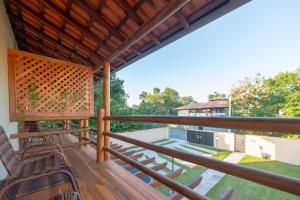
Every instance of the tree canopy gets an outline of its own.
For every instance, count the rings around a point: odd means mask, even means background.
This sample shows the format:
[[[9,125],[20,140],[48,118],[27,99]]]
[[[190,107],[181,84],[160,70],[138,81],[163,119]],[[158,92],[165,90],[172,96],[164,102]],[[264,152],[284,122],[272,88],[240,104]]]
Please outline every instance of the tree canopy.
[[[128,95],[125,91],[124,86],[124,81],[118,78],[116,74],[112,74],[110,81],[111,87],[111,115],[176,115],[175,108],[192,102],[195,100],[190,96],[184,97],[180,97],[178,92],[171,88],[166,88],[162,91],[158,88],[153,88],[153,93],[148,93],[144,91],[140,93],[139,97],[141,101],[138,105],[133,105],[131,108],[127,103]],[[115,121],[111,123],[111,127],[112,131],[126,131],[142,129],[145,129],[162,126],[155,124],[147,123],[121,122]],[[98,109],[102,107],[103,103],[102,90],[103,84],[101,80],[95,84],[94,90],[95,108],[95,113],[97,113]]]
[[[219,99],[225,99],[226,97],[226,95],[222,93],[216,92],[215,90],[215,92],[208,94],[208,100]]]
[[[233,115],[240,116],[276,117],[280,116],[285,117],[300,117],[300,67],[296,70],[291,72],[282,72],[273,77],[267,78],[259,74],[252,78],[247,77],[234,86],[231,93],[232,101]]]

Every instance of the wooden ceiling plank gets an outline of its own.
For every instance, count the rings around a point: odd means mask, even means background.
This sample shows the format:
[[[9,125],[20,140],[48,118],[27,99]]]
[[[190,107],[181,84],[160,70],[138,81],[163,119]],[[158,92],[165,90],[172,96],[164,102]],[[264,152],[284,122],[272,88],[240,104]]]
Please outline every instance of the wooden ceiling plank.
[[[143,20],[131,6],[127,1],[121,0],[116,0],[116,3],[124,10],[126,14],[130,16],[137,24],[137,25],[141,26],[144,22]]]
[[[42,43],[37,40],[37,39],[30,35],[31,34],[26,33],[26,36],[22,35],[23,34],[19,34],[18,33],[19,37],[23,37],[26,40],[31,41],[31,42],[36,44],[37,45],[39,44],[40,46],[39,47],[47,50],[52,53],[56,58],[58,54],[59,55],[63,56],[65,60],[71,60],[71,61],[76,63],[83,64],[86,62],[83,60],[73,59],[75,58],[71,56],[75,54],[68,55],[68,57],[67,57],[58,51],[56,51],[46,46]]]
[[[101,43],[102,39],[99,36],[90,31],[89,26],[88,28],[79,23],[78,21],[74,19],[65,11],[60,8],[52,2],[49,0],[45,0],[45,4],[49,7],[57,12],[66,22],[71,24],[78,28],[80,31],[84,36],[84,37],[88,37],[94,40],[94,41],[97,45],[97,46],[102,48],[109,52],[112,50],[112,49],[102,42]]]
[[[108,0],[104,0],[100,1],[101,2],[97,5],[97,9],[100,13],[101,11],[105,5],[107,1]]]
[[[64,45],[55,40],[43,33],[39,32],[39,29],[36,28],[29,23],[24,21],[21,21],[20,19],[13,17],[15,21],[20,21],[20,23],[27,28],[32,32],[34,32],[36,34],[41,35],[39,36],[44,38],[42,39],[44,39],[51,42],[51,43],[55,44],[56,48],[59,46],[59,48],[61,48],[65,49],[75,55],[81,59],[86,61],[90,66],[94,66],[94,63],[91,62],[86,59],[88,58],[85,58],[76,52],[72,49],[67,46]]]
[[[77,3],[76,4],[88,13],[92,19],[107,29],[109,33],[111,33],[121,41],[123,41],[125,38],[120,32],[116,31],[114,27],[108,23],[106,19],[102,16],[100,12],[99,13],[84,1],[80,0],[75,0],[73,1]]]
[[[41,52],[45,54],[49,55],[49,51],[51,53],[50,57],[61,58],[61,57],[65,59],[63,60],[68,60],[68,58],[61,54],[53,50],[36,40],[35,39],[26,37],[20,34],[19,33],[18,37],[24,37],[27,43],[26,45],[28,49],[28,45],[29,46],[36,49],[38,52],[38,54],[41,54]],[[38,50],[37,48],[38,46]],[[29,41],[31,42],[28,42]]]
[[[167,19],[188,3],[191,1],[189,0],[170,0],[159,12],[146,23],[142,26],[129,38],[120,45],[115,52],[114,52],[106,59],[111,61],[115,59],[121,54],[133,45],[142,38],[148,34]]]
[[[72,36],[71,36],[63,30],[61,30],[55,26],[53,25],[44,18],[44,16],[42,16],[38,13],[36,12],[21,1],[13,1],[13,2],[16,6],[17,7],[22,8],[34,17],[38,19],[44,20],[42,21],[54,31],[58,33],[64,35],[62,36],[68,39],[68,40],[77,45],[78,44],[83,50],[87,52],[91,55],[96,58],[100,58],[101,60],[101,56],[97,54],[97,53],[93,51],[88,47],[85,45],[80,43]],[[91,59],[90,57],[89,59]],[[100,65],[100,62],[99,63]]]

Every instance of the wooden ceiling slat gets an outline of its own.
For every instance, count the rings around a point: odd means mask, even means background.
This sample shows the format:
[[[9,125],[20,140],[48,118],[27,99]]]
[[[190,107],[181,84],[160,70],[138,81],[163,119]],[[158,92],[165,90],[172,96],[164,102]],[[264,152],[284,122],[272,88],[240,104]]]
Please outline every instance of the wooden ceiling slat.
[[[89,6],[85,1],[79,0],[75,0],[73,1],[77,3],[76,4],[80,6],[83,10],[87,11],[91,18],[98,23],[102,25],[111,33],[121,41],[124,41],[125,37],[122,34],[115,30],[115,28],[109,24],[105,18],[99,13],[94,9]]]
[[[128,15],[140,26],[144,23],[143,19],[138,15],[136,11],[132,8],[128,2],[123,0],[116,0],[117,4],[123,9],[124,9],[127,14]]]
[[[97,44],[98,42],[97,46],[98,46],[105,49],[107,51],[111,51],[111,48],[104,44],[98,36],[92,32],[86,27],[85,27],[77,21],[70,17],[69,17],[67,13],[53,3],[49,0],[45,0],[45,4],[57,12],[64,20],[78,28],[85,36],[86,37],[92,38]]]
[[[32,32],[39,36],[40,39],[44,38],[42,39],[49,41],[55,45],[57,49],[59,45],[60,47],[58,48],[62,48],[66,49],[80,58],[80,59],[85,60],[87,59],[78,54],[67,46],[63,45],[64,44],[59,43],[50,37],[44,34],[37,29],[29,23],[24,21],[23,22],[19,19],[12,16],[14,20],[14,21],[22,23],[23,25],[24,26]],[[95,64],[88,61],[86,61],[86,64],[93,66]]]
[[[13,1],[14,4],[16,4],[16,6],[25,10],[34,17],[38,19],[44,20],[43,21],[43,23],[48,26],[53,30],[58,33],[62,35],[73,43],[80,46],[80,47],[89,53],[89,56],[91,56],[91,55],[96,58],[100,58],[100,55],[99,55],[95,52],[89,49],[90,48],[80,43],[75,39],[68,34],[63,30],[61,30],[48,22],[45,18],[38,13],[37,13],[25,4],[23,2],[19,1]]]
[[[164,7],[152,18],[139,29],[129,38],[125,41],[122,44],[119,48],[108,57],[108,60],[113,60],[129,48],[135,43],[142,38],[148,34],[154,29],[167,19],[172,15],[176,13],[177,11],[191,1],[189,0],[172,0],[167,3],[165,7]]]

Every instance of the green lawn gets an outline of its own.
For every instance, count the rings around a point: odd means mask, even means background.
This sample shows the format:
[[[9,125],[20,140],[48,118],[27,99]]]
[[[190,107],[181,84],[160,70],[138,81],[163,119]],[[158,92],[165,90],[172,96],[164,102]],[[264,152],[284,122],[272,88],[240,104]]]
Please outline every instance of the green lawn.
[[[211,150],[217,151],[217,154],[215,154],[211,157],[219,160],[222,160],[228,156],[228,155],[232,153],[231,151],[221,149],[217,149],[213,147],[202,145],[194,144],[192,144],[190,145],[197,146]],[[209,154],[211,154],[205,151],[203,151],[199,149],[191,147],[186,145],[181,145],[184,146],[186,148],[201,152],[202,153]]]
[[[186,185],[190,184],[191,183],[203,173],[206,169],[206,168],[198,166],[194,166],[196,167],[190,168],[187,170],[180,176],[174,179],[175,180],[180,183]],[[168,188],[164,186],[160,186],[158,189],[160,192],[168,196],[170,195],[171,190]]]
[[[283,192],[245,180],[230,175],[226,175],[208,194],[209,198],[216,199],[227,187],[231,187],[234,189],[233,200],[254,200],[252,199],[261,200],[299,200],[300,198],[296,196]],[[265,160],[252,156],[246,155],[239,163],[247,166],[255,168],[269,171],[280,174],[297,178],[300,178],[300,166],[293,165],[276,161],[269,160]]]
[[[198,166],[196,166],[192,168],[190,168],[174,160],[174,164],[179,167],[185,170],[183,174],[180,176],[174,179],[174,180],[185,185],[192,183],[192,181],[201,175],[206,169],[206,168]],[[169,195],[170,195],[171,190],[168,188],[164,186],[160,186],[158,189],[159,191],[168,196]],[[168,156],[159,153],[159,156],[166,160],[170,162],[172,162],[172,159]]]

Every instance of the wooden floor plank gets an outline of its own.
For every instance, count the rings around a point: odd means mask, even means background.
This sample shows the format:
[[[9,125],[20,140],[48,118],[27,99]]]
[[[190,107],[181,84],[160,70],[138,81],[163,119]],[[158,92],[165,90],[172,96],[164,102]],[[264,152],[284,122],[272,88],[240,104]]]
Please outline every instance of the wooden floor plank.
[[[141,200],[150,200],[167,199],[169,198],[161,194],[149,185],[145,183],[141,180],[133,175],[129,172],[112,161],[108,161],[103,163],[96,163],[95,159],[96,157],[96,151],[91,146],[87,145],[87,146],[79,148],[68,148],[63,150],[70,164],[72,169],[76,175],[80,189],[81,194],[84,199],[90,200],[94,199],[113,200],[119,200],[123,199],[134,200],[138,199]],[[76,142],[78,139],[72,136],[68,136],[63,138],[63,142]]]

